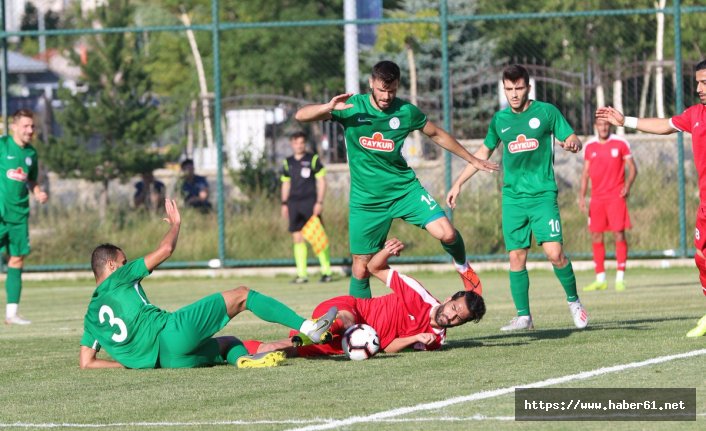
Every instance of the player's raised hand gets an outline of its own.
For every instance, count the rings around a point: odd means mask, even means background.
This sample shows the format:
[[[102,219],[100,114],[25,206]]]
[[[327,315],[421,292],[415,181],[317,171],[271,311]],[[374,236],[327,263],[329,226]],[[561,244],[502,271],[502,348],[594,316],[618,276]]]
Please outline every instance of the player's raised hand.
[[[449,208],[454,209],[455,209],[457,203],[457,199],[460,194],[461,190],[460,186],[454,184],[451,188],[447,194],[446,199],[446,203]]]
[[[167,216],[163,219],[172,226],[176,226],[180,225],[181,220],[179,211],[178,210],[177,205],[175,200],[167,198],[165,201],[165,209]]]
[[[349,98],[354,94],[352,93],[344,93],[333,97],[329,103],[328,102],[329,111],[340,110],[344,110],[353,107],[353,104],[346,103]]]
[[[401,251],[404,249],[404,245],[399,239],[395,238],[390,238],[385,243],[384,248],[390,255],[399,256]]]
[[[609,106],[605,107],[600,107],[596,110],[595,117],[598,119],[602,119],[607,121],[615,126],[623,126],[625,117],[621,112],[612,107]]]

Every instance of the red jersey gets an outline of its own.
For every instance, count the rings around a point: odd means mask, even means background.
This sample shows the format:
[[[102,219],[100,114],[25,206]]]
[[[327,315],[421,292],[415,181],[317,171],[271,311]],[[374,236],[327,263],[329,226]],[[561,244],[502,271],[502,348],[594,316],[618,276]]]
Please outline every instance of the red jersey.
[[[605,142],[601,143],[597,137],[591,138],[585,145],[584,159],[590,162],[589,167],[589,173],[591,181],[591,200],[607,200],[620,198],[620,194],[625,184],[625,160],[632,157],[629,144],[625,139],[612,133]]]
[[[446,329],[436,329],[431,326],[431,312],[434,307],[440,305],[439,301],[434,297],[416,280],[408,276],[401,274],[394,270],[388,270],[387,286],[394,292],[384,296],[367,299],[356,299],[356,307],[367,324],[375,328],[379,336],[381,349],[385,349],[391,342],[397,338],[412,336],[422,333],[436,333],[436,339],[431,345],[416,344],[412,347],[419,350],[432,350],[439,349],[446,336]]]
[[[699,182],[700,200],[701,205],[706,205],[706,105],[698,104],[687,108],[681,115],[673,116],[670,120],[670,125],[680,131],[692,133],[692,145],[694,160]]]

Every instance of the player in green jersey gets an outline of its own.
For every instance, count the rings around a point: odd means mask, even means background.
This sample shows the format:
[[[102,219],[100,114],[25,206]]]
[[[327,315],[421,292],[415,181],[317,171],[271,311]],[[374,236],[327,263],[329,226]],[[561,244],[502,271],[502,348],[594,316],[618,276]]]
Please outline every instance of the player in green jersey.
[[[440,242],[445,251],[451,256],[467,290],[482,291],[480,280],[466,260],[464,241],[433,197],[423,187],[401,153],[405,138],[416,129],[431,138],[434,143],[464,159],[477,169],[491,172],[499,169],[497,164],[474,157],[452,136],[429,120],[415,105],[396,97],[400,79],[400,68],[392,61],[381,61],[374,66],[369,81],[370,93],[353,95],[349,93],[337,95],[327,103],[304,106],[296,114],[296,120],[304,122],[334,119],[344,127],[351,180],[349,206],[349,232],[350,250],[353,256],[352,275],[349,291],[350,295],[362,298],[371,297],[367,263],[375,253],[382,249],[393,220],[399,218],[426,230]]]
[[[510,106],[493,116],[484,143],[474,155],[486,161],[498,146],[502,145],[504,184],[502,190],[502,230],[510,262],[510,288],[517,311],[517,317],[501,329],[507,331],[534,328],[529,305],[529,276],[525,266],[532,236],[543,249],[565,291],[570,310],[575,326],[581,329],[587,326],[588,316],[578,297],[574,272],[570,261],[564,253],[561,222],[557,200],[558,191],[554,175],[554,136],[558,139],[559,145],[567,151],[575,153],[581,150],[582,144],[559,110],[551,104],[529,99],[530,83],[528,71],[519,64],[505,67],[502,77],[505,95]],[[462,186],[478,170],[470,164],[461,174],[447,195],[447,204],[454,209]]]
[[[38,161],[37,152],[31,144],[34,134],[34,113],[23,108],[13,114],[10,127],[11,135],[0,137],[0,248],[9,254],[6,282],[7,303],[5,324],[26,325],[32,323],[18,314],[22,285],[22,272],[24,264],[24,257],[30,253],[28,221],[29,215],[29,193],[31,192],[39,203],[45,203],[48,199],[48,195],[37,182],[38,170]]]
[[[220,293],[213,294],[174,312],[167,312],[150,303],[141,285],[141,280],[172,255],[177,243],[181,220],[175,201],[167,199],[165,203],[166,219],[171,227],[155,250],[143,257],[129,262],[121,249],[111,244],[100,245],[93,251],[91,264],[97,286],[93,294],[84,319],[84,333],[80,343],[79,368],[188,368],[227,363],[243,368],[251,368],[275,366],[284,361],[284,355],[274,352],[250,356],[240,340],[232,336],[212,337],[235,316],[245,310],[249,310],[263,320],[279,323],[294,329],[301,329],[312,341],[319,342],[330,340],[328,329],[335,318],[337,310],[334,306],[321,318],[307,321],[285,305],[274,299],[242,286]],[[109,353],[114,360],[96,358],[101,346]]]

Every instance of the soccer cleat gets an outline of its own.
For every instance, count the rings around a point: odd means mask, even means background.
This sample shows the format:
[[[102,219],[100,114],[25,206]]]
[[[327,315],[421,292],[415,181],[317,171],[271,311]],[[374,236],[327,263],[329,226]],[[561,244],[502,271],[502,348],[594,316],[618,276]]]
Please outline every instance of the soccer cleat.
[[[698,337],[706,335],[706,315],[704,315],[698,322],[696,327],[695,327],[686,334],[686,336],[691,338],[696,337]]]
[[[283,351],[272,351],[270,352],[266,352],[250,355],[244,355],[238,358],[236,362],[237,367],[242,369],[253,368],[257,368],[274,367],[279,365],[287,359]]]
[[[530,330],[534,329],[533,322],[531,316],[516,316],[511,320],[509,324],[500,328],[501,331]]]
[[[332,340],[332,335],[329,329],[334,322],[337,315],[337,307],[331,307],[324,315],[316,319],[306,320],[302,326],[301,331],[308,337],[309,337],[314,344],[326,343]]]
[[[289,282],[292,284],[303,284],[308,283],[308,278],[298,276]]]
[[[18,315],[14,315],[16,316],[6,317],[5,322],[5,324],[10,325],[27,325],[31,324],[31,321],[27,320],[22,317]]]
[[[582,329],[586,328],[588,323],[588,316],[586,311],[579,300],[575,301],[569,303],[570,313],[571,313],[574,323],[577,328]]]
[[[319,281],[319,282],[324,283],[332,282],[333,280],[332,275],[328,274],[329,275],[322,275]]]
[[[472,268],[469,263],[467,264],[468,268],[462,273],[459,272],[459,276],[460,275],[466,291],[473,291],[482,296],[482,284],[476,272]]]
[[[300,347],[309,345],[313,344],[312,340],[308,337],[302,333],[298,333],[298,334],[291,337],[292,346],[295,347]]]
[[[592,291],[603,290],[607,289],[607,281],[595,281],[590,284],[584,287],[582,291]],[[617,289],[617,282],[616,284],[616,291]]]
[[[621,292],[626,290],[626,286],[624,281],[616,281],[615,284],[615,288],[616,292]]]

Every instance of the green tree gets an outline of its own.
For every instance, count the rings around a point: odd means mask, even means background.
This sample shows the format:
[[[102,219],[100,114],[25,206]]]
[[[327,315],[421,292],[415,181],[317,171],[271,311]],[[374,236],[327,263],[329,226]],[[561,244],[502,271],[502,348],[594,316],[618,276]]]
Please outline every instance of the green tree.
[[[71,94],[63,90],[60,95],[65,105],[57,116],[63,132],[60,138],[52,138],[42,151],[43,161],[55,172],[66,177],[80,178],[103,184],[103,211],[108,201],[108,187],[111,180],[125,180],[138,173],[162,166],[165,158],[151,147],[160,128],[159,108],[151,90],[152,82],[145,68],[145,58],[138,35],[131,33],[92,34],[84,39],[88,52],[87,62],[80,66],[88,91]],[[82,20],[84,25],[99,23],[104,28],[130,26],[133,9],[127,0],[117,0],[99,8]],[[75,64],[80,64],[80,59],[74,54]]]

